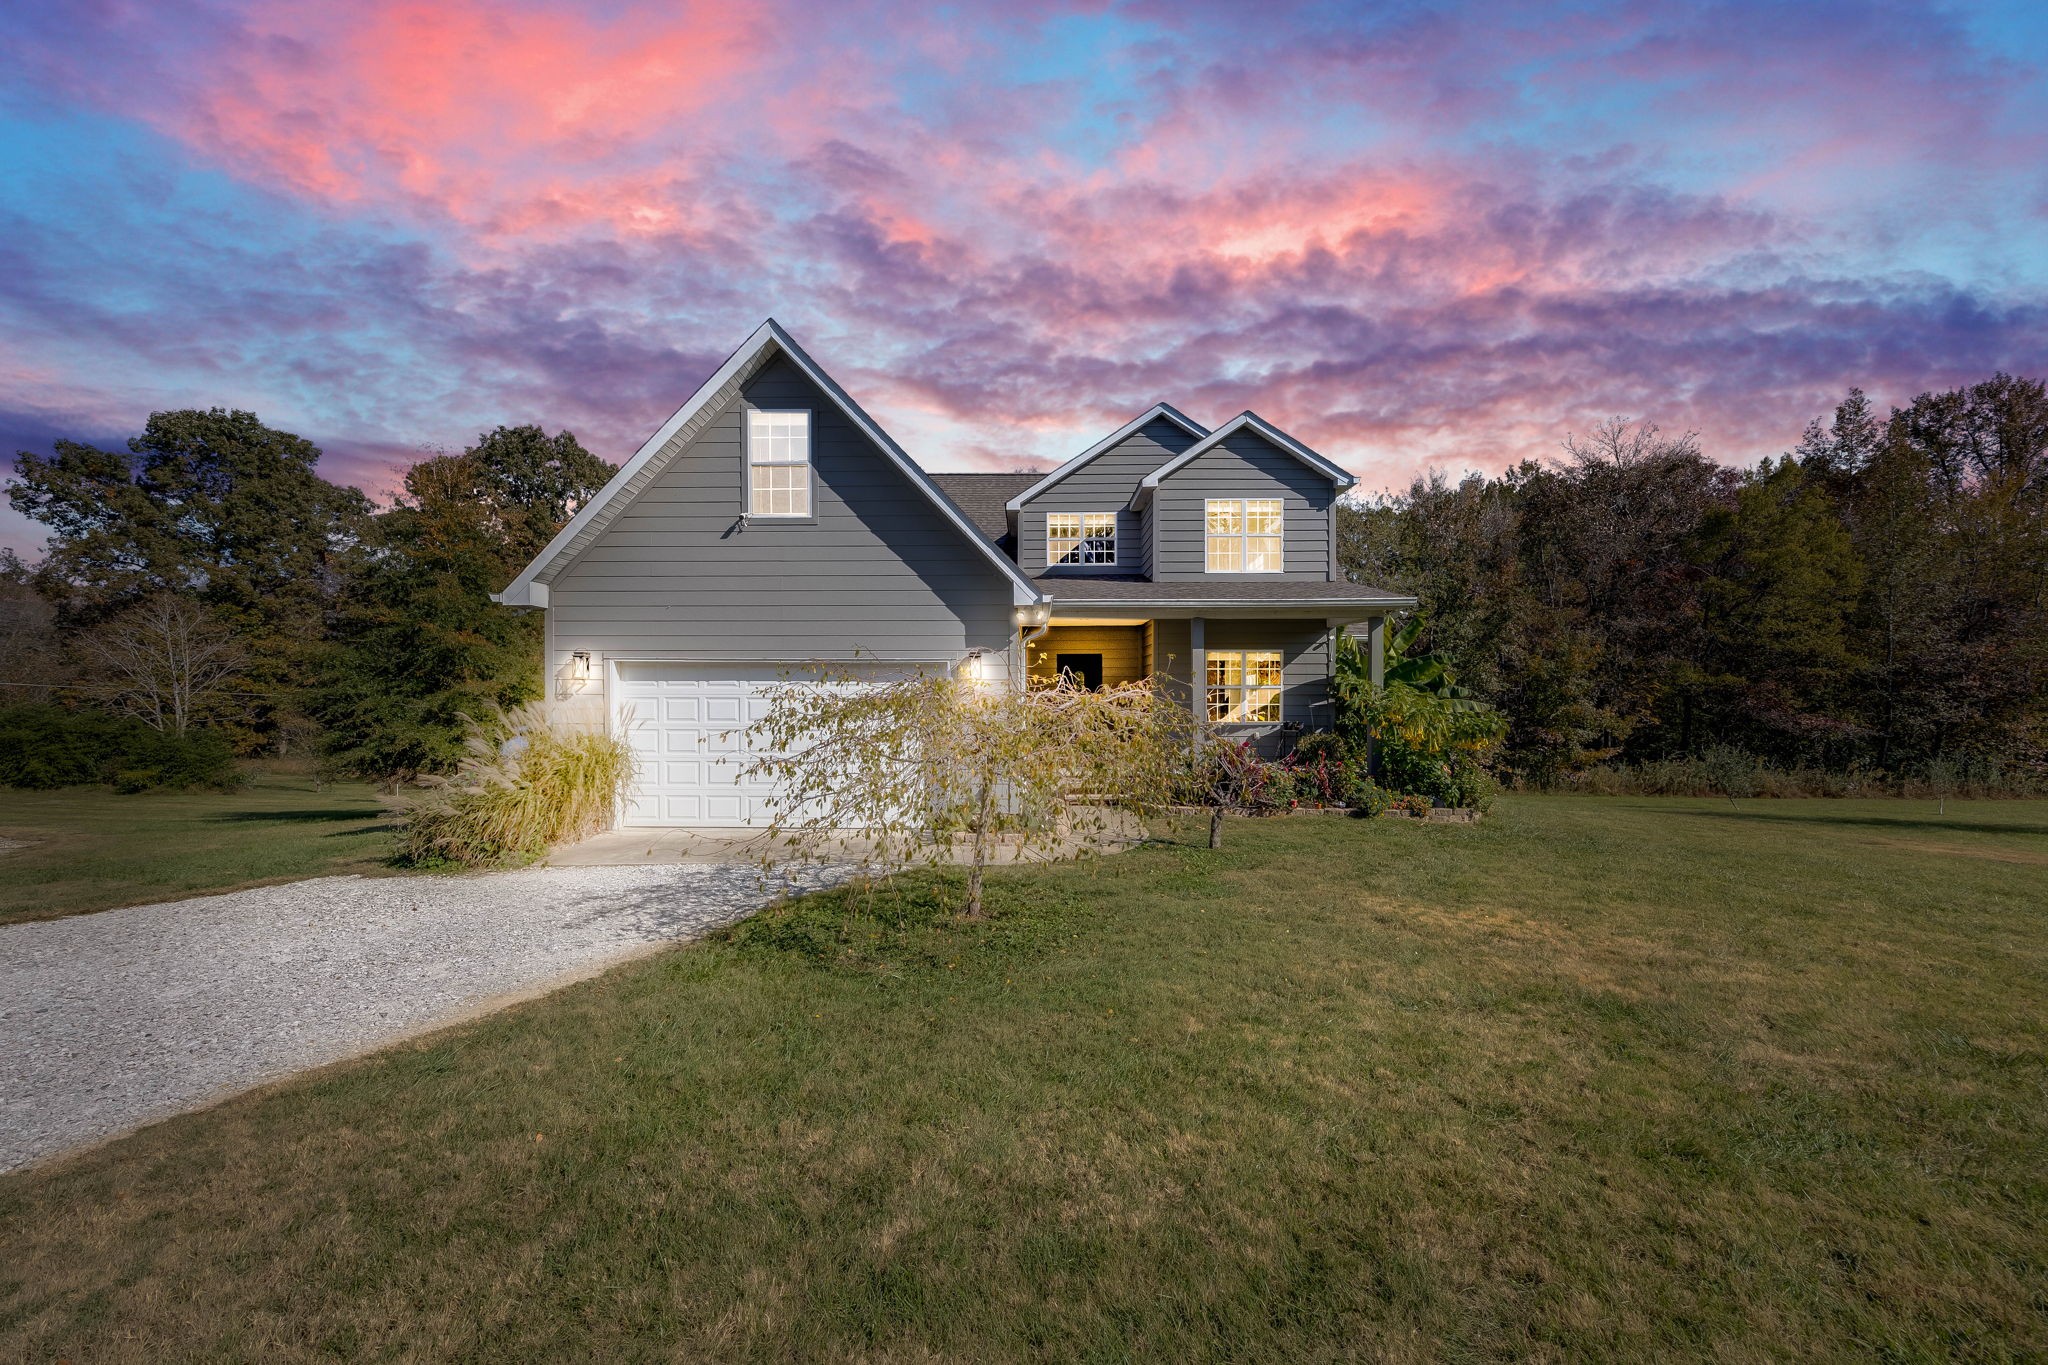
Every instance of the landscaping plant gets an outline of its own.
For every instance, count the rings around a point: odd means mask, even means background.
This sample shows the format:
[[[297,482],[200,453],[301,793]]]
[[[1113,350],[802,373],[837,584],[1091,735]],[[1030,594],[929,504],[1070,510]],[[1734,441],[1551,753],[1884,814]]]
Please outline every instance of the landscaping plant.
[[[1496,789],[1485,767],[1506,737],[1507,719],[1501,712],[1459,688],[1445,662],[1434,656],[1409,654],[1419,629],[1413,621],[1396,634],[1389,648],[1383,685],[1373,685],[1365,649],[1349,635],[1338,635],[1336,668],[1331,685],[1338,741],[1354,752],[1372,752],[1377,763],[1379,779],[1394,791],[1421,796],[1448,806],[1483,809]]]
[[[623,740],[602,733],[568,731],[549,724],[542,704],[530,703],[512,710],[497,709],[483,722],[467,719],[466,752],[452,777],[435,781],[407,810],[401,845],[406,860],[423,865],[491,866],[537,857],[553,845],[574,841],[609,827],[633,777],[632,752]]]
[[[965,842],[968,872],[963,917],[982,916],[984,872],[1001,840],[1014,845],[1019,854],[1067,848],[1106,831],[1121,813],[1141,813],[1163,806],[1189,743],[1185,710],[1146,681],[1091,690],[1068,679],[1024,687],[929,672],[877,681],[828,670],[771,687],[767,714],[749,730],[757,753],[741,777],[773,784],[763,857],[800,856],[846,860],[881,869],[950,858],[957,840]],[[858,851],[848,853],[847,831],[860,831]]]
[[[71,710],[51,702],[0,709],[0,786],[31,789],[53,789],[104,784],[126,793],[154,790],[233,789],[242,779],[227,739],[216,730],[160,730],[133,717],[113,715],[97,709]]]

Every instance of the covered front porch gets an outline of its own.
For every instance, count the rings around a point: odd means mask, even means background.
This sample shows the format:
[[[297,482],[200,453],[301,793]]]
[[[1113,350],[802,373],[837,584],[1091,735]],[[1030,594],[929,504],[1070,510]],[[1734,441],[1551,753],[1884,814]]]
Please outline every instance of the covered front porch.
[[[1042,685],[1063,674],[1088,687],[1114,686],[1154,678],[1211,722],[1254,741],[1264,753],[1285,753],[1302,733],[1330,728],[1334,720],[1329,684],[1335,669],[1337,636],[1354,631],[1366,646],[1376,682],[1383,673],[1386,612],[1323,612],[1316,615],[1237,610],[1105,610],[1091,603],[1084,609],[1041,608],[1045,619],[1020,623],[1020,643],[1026,677]]]

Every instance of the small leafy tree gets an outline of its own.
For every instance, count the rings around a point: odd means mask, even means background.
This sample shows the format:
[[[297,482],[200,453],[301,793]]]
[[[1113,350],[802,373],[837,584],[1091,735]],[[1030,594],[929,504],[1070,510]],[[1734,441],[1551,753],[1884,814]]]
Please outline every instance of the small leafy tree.
[[[1047,853],[1106,830],[1117,817],[1162,806],[1188,749],[1187,712],[1144,682],[1091,690],[1066,679],[1028,688],[925,673],[877,682],[831,671],[787,680],[771,688],[767,715],[749,730],[758,753],[743,769],[742,778],[773,783],[768,845],[814,857],[844,857],[851,834],[865,847],[856,860],[866,868],[950,858],[958,840],[966,843],[968,878],[963,917],[983,915],[984,872],[1000,840],[1012,841],[1019,853]]]
[[[80,632],[76,648],[89,667],[90,680],[84,688],[158,731],[183,735],[207,707],[227,691],[250,657],[236,636],[202,605],[173,593],[158,593],[96,627]]]
[[[1263,802],[1272,773],[1249,744],[1221,734],[1211,733],[1203,737],[1201,750],[1192,768],[1192,785],[1197,802],[1210,810],[1208,848],[1222,848],[1222,832],[1225,816],[1254,809]]]

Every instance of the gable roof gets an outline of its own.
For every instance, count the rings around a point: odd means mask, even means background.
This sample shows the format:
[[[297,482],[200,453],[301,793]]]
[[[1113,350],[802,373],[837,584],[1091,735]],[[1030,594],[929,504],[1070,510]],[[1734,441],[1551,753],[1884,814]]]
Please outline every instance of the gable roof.
[[[547,607],[549,573],[585,550],[609,524],[738,393],[743,384],[779,354],[793,362],[973,545],[1013,583],[1013,600],[1021,606],[1041,601],[1041,592],[932,481],[856,402],[813,362],[786,330],[772,318],[765,321],[636,452],[617,473],[557,534],[495,600],[510,606]]]
[[[1178,426],[1189,435],[1200,439],[1209,435],[1208,430],[1164,402],[1159,402],[1085,451],[1061,465],[1021,492],[1010,498],[1006,505],[1008,512],[1018,511],[1029,499],[1042,493],[1154,421],[1162,418]]]
[[[1347,471],[1320,455],[1248,410],[1200,440],[1177,457],[1145,477],[1141,482],[1138,497],[1142,499],[1162,481],[1240,431],[1249,430],[1265,439],[1279,449],[1335,483],[1340,491],[1354,487],[1358,480]]]
[[[1038,481],[1041,476],[1035,473],[1014,474],[967,472],[958,473],[934,472],[930,476],[933,482],[960,508],[988,539],[1000,545],[1006,541],[1010,532],[1006,504],[1007,499]]]

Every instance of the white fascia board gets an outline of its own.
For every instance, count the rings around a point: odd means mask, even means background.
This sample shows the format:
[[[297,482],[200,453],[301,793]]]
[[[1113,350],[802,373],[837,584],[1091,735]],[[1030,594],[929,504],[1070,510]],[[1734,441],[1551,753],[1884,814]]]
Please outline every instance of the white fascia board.
[[[547,584],[536,581],[591,522],[597,519],[677,432],[697,416],[733,377],[751,365],[770,346],[779,348],[841,409],[966,537],[1012,581],[1015,604],[1037,604],[1043,597],[1018,568],[980,533],[907,455],[848,395],[817,366],[786,331],[771,318],[764,322],[635,453],[604,487],[568,522],[508,587],[494,598],[507,606],[546,607]]]
[[[1199,440],[1209,435],[1208,430],[1164,402],[1160,402],[1080,454],[1059,466],[1039,481],[1006,503],[1006,510],[1011,513],[1019,512],[1024,504],[1139,431],[1154,420],[1164,418]]]
[[[526,584],[522,591],[515,594],[516,583],[503,592],[489,594],[490,601],[516,608],[546,609],[549,605],[549,595],[548,584],[534,582]]]
[[[1000,551],[933,482],[921,467],[904,452],[854,400],[826,375],[772,318],[765,325],[791,360],[838,404],[844,414],[872,440],[983,555],[1012,581],[1014,605],[1030,605],[1041,601],[1043,596],[1016,564]]]
[[[1251,430],[1320,474],[1331,479],[1341,492],[1354,487],[1358,480],[1346,470],[1321,456],[1250,411],[1246,411],[1192,446],[1178,457],[1147,476],[1141,483],[1141,492],[1156,489],[1162,481],[1223,442],[1229,436],[1241,430]]]

